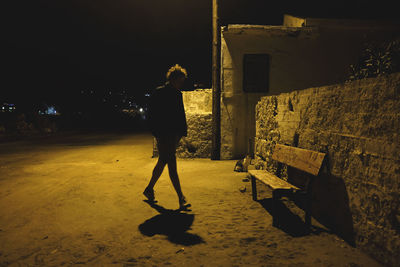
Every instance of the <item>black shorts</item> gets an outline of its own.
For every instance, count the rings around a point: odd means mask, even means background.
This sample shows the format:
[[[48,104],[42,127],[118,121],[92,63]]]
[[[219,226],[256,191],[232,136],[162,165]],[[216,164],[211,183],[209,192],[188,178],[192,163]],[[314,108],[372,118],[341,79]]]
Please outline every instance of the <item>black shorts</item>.
[[[176,149],[178,145],[181,138],[181,136],[177,135],[166,135],[162,136],[156,137],[157,143],[157,147],[159,154],[159,159],[165,163],[170,161],[171,160],[175,160],[176,156],[175,158]]]

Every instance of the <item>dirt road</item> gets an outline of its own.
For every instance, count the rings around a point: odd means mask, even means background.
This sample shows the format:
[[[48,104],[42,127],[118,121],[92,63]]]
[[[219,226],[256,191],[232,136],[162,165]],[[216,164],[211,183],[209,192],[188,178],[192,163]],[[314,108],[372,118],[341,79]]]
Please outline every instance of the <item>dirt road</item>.
[[[159,205],[150,205],[143,201],[142,191],[147,184],[156,159],[151,158],[152,138],[147,134],[107,134],[76,134],[0,144],[0,266],[70,266],[74,265],[93,266],[320,266],[380,266],[375,261],[322,228],[309,235],[304,235],[301,230],[301,220],[294,214],[290,215],[287,227],[282,229],[272,227],[268,200],[259,203],[251,200],[250,183],[245,180],[247,174],[232,172],[236,161],[212,161],[208,159],[178,159],[178,167],[183,191],[192,205],[192,211],[183,213],[172,211],[178,207],[178,200],[168,176],[167,168],[154,188]],[[269,191],[260,187],[259,197],[269,197]]]

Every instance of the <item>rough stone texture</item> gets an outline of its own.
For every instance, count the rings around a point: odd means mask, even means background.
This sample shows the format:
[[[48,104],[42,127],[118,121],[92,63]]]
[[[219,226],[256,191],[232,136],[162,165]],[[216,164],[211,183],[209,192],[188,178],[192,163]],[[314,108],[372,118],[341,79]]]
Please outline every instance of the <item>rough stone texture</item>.
[[[182,158],[211,158],[212,126],[212,89],[198,89],[193,91],[182,91],[183,99],[188,127],[188,133],[187,137],[182,138],[176,152],[177,157]],[[153,157],[158,156],[158,153],[156,145],[156,139],[153,142]]]
[[[188,114],[195,114],[212,113],[212,89],[197,89],[193,91],[184,91],[182,92],[184,105],[185,107],[185,112]]]
[[[208,114],[187,114],[188,130],[188,136],[181,141],[179,146],[177,149],[177,156],[183,158],[210,158],[211,156],[212,124],[212,114],[210,113]]]
[[[317,178],[313,191],[313,212],[316,219],[332,229],[340,236],[350,243],[360,247],[385,265],[394,266],[400,261],[400,199],[399,195],[400,183],[400,73],[372,78],[347,83],[295,91],[274,96],[263,97],[256,107],[256,126],[255,159],[257,169],[264,169],[274,172],[277,164],[270,158],[276,142],[327,153],[327,169]],[[305,175],[290,167],[283,171],[283,179],[292,180],[294,175]]]

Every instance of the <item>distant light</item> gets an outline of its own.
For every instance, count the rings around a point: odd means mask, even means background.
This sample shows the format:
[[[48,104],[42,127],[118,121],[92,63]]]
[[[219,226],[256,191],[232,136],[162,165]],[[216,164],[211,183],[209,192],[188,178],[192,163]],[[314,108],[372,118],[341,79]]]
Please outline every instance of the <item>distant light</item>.
[[[51,106],[49,108],[48,106],[46,113],[52,115],[58,114],[57,113],[57,112],[55,108],[56,107]]]
[[[151,95],[148,93],[146,93],[145,96],[148,97]]]
[[[38,113],[42,115],[46,114],[49,115],[57,115],[59,114],[56,110],[54,106],[49,106],[43,111],[44,110],[39,110]]]
[[[143,108],[140,108],[139,111],[142,112],[143,112]]]

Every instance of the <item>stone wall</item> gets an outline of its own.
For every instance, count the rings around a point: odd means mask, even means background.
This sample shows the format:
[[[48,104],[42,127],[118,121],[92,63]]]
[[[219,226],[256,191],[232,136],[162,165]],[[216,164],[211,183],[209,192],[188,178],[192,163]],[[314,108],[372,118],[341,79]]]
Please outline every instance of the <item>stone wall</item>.
[[[400,136],[400,72],[391,75],[322,87],[263,97],[256,107],[256,125],[255,160],[257,169],[264,169],[274,172],[277,165],[271,158],[275,143],[285,144],[327,153],[327,169],[316,181],[313,191],[313,212],[317,220],[327,226],[351,244],[358,246],[384,264],[394,266],[400,262]],[[305,175],[291,168],[287,168],[282,175],[284,179],[293,180],[293,170],[299,175]]]
[[[211,158],[212,126],[212,89],[198,89],[193,91],[183,91],[182,93],[188,127],[188,133],[187,137],[182,138],[178,147],[176,155],[181,158]],[[153,142],[153,157],[159,156],[156,145],[156,139]]]
[[[193,91],[182,91],[184,105],[186,114],[207,114],[212,113],[212,89],[197,89]]]

